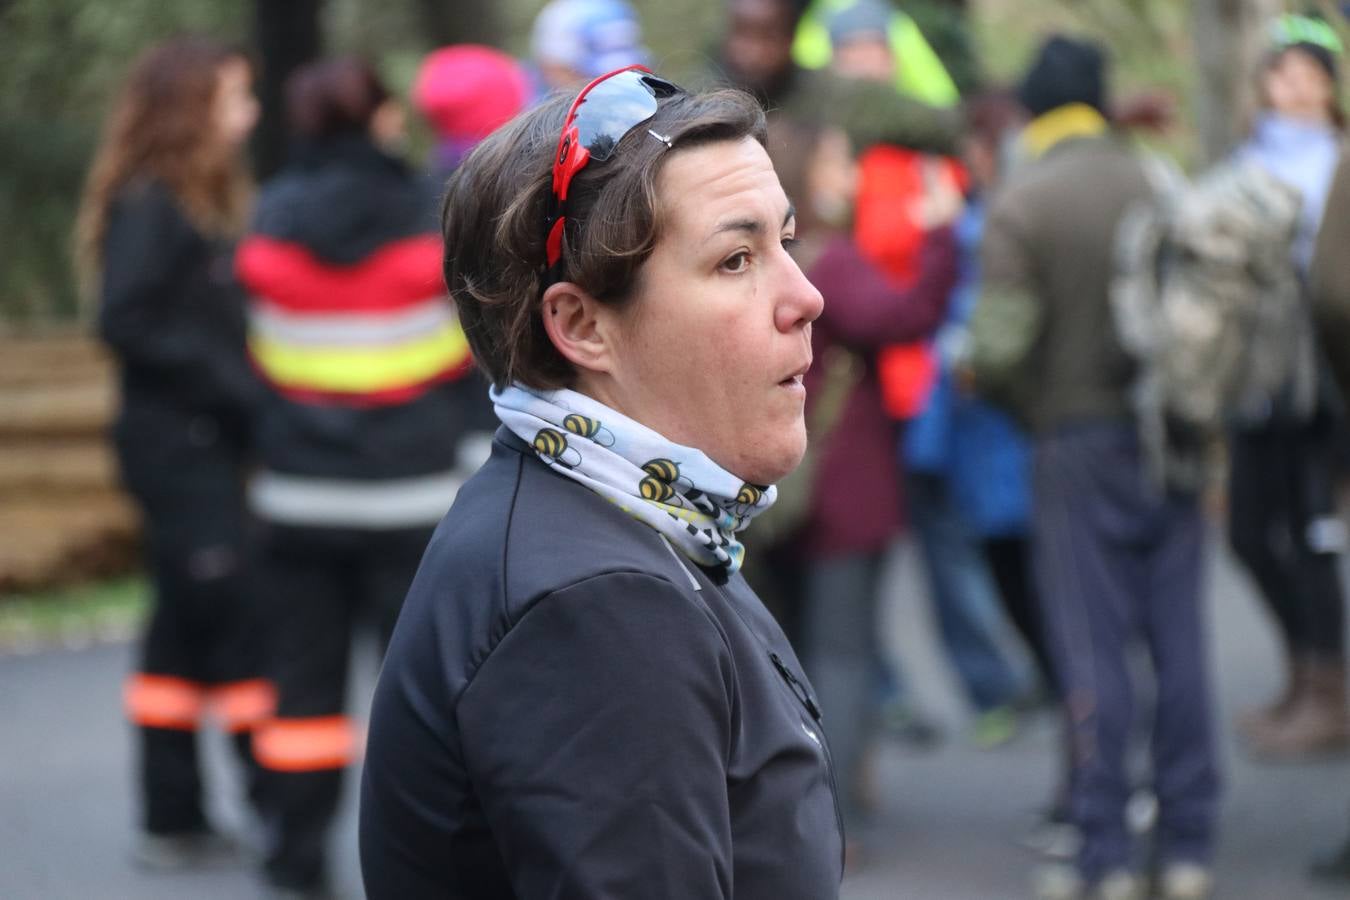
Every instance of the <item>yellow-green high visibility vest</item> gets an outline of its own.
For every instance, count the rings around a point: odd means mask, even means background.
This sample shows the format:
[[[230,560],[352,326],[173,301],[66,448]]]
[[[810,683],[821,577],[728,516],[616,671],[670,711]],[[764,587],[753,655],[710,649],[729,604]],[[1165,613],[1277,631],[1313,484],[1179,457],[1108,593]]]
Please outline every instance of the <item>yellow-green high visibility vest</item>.
[[[959,93],[948,72],[912,18],[898,11],[893,11],[888,30],[889,43],[896,60],[896,91],[933,106],[950,107],[959,103]],[[851,7],[856,0],[813,0],[800,22],[792,48],[794,61],[805,68],[818,69],[826,67],[832,59],[832,47],[826,22],[833,13]]]

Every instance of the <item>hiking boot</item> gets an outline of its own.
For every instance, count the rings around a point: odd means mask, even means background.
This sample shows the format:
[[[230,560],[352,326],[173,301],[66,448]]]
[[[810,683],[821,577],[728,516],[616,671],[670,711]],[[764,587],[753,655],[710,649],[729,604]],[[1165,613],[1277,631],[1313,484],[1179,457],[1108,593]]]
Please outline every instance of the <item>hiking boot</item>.
[[[1085,900],[1086,883],[1074,866],[1060,863],[1043,866],[1036,870],[1033,876],[1033,892],[1036,900]]]
[[[1350,748],[1350,715],[1347,711],[1344,663],[1312,661],[1304,664],[1304,687],[1290,708],[1276,725],[1257,733],[1251,741],[1252,754],[1259,760],[1271,762],[1295,761],[1323,755],[1343,752]]]
[[[1062,863],[1044,867],[1037,872],[1034,887],[1036,900],[1145,900],[1146,895],[1143,880],[1134,872],[1126,870],[1111,871],[1090,887],[1076,868]]]
[[[168,872],[199,868],[209,868],[237,863],[243,860],[242,848],[234,839],[211,830],[164,834],[142,833],[136,838],[131,849],[132,862],[144,870]]]
[[[1094,890],[1089,896],[1094,900],[1146,900],[1145,886],[1142,878],[1134,872],[1126,870],[1120,870],[1109,873],[1098,882]]]
[[[889,702],[881,709],[880,722],[880,730],[883,735],[915,749],[924,750],[932,750],[940,744],[942,739],[941,729],[930,719],[908,702]]]
[[[1081,837],[1079,831],[1062,812],[1052,810],[1037,819],[1018,840],[1019,844],[1030,851],[1047,858],[1062,861],[1070,861],[1076,857],[1081,847]]]
[[[1249,709],[1242,712],[1235,718],[1235,728],[1241,737],[1249,741],[1259,740],[1260,736],[1279,727],[1283,719],[1293,708],[1304,692],[1306,668],[1301,660],[1289,657],[1286,666],[1287,671],[1285,687],[1281,693],[1274,701],[1263,706]]]
[[[1170,864],[1164,867],[1158,879],[1158,897],[1162,900],[1208,900],[1213,894],[1213,879],[1211,871],[1205,866],[1195,863],[1185,863],[1180,862]]]

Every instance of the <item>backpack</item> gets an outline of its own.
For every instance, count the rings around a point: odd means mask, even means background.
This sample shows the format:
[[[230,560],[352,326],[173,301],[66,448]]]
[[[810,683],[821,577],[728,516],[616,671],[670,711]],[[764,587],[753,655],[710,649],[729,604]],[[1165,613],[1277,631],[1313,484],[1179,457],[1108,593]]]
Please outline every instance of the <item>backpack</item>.
[[[1139,364],[1133,399],[1151,469],[1164,486],[1194,491],[1204,486],[1209,448],[1231,422],[1265,416],[1277,402],[1312,407],[1316,379],[1300,371],[1310,337],[1308,317],[1291,253],[1301,203],[1300,192],[1251,163],[1223,163],[1192,183],[1156,156],[1142,160],[1154,189],[1153,199],[1129,209],[1118,226],[1111,298],[1116,329],[1124,350]]]

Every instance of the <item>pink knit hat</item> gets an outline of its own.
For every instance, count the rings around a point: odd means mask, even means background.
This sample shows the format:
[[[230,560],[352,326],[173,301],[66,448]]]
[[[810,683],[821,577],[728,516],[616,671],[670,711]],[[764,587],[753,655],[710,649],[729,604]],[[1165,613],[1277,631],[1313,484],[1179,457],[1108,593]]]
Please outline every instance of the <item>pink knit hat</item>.
[[[530,81],[523,67],[512,57],[490,47],[466,44],[443,48],[432,53],[423,61],[413,85],[412,96],[414,105],[430,122],[442,138],[458,141],[479,141],[525,108],[530,96]]]

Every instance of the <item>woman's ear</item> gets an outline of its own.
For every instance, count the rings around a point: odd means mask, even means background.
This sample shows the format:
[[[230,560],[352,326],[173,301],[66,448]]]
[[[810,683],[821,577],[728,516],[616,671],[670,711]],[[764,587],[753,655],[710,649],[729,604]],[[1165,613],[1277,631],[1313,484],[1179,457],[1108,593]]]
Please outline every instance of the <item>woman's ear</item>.
[[[583,373],[611,373],[613,361],[612,343],[614,332],[610,324],[615,311],[597,300],[575,283],[561,282],[550,286],[544,293],[540,312],[546,333],[559,353]]]

